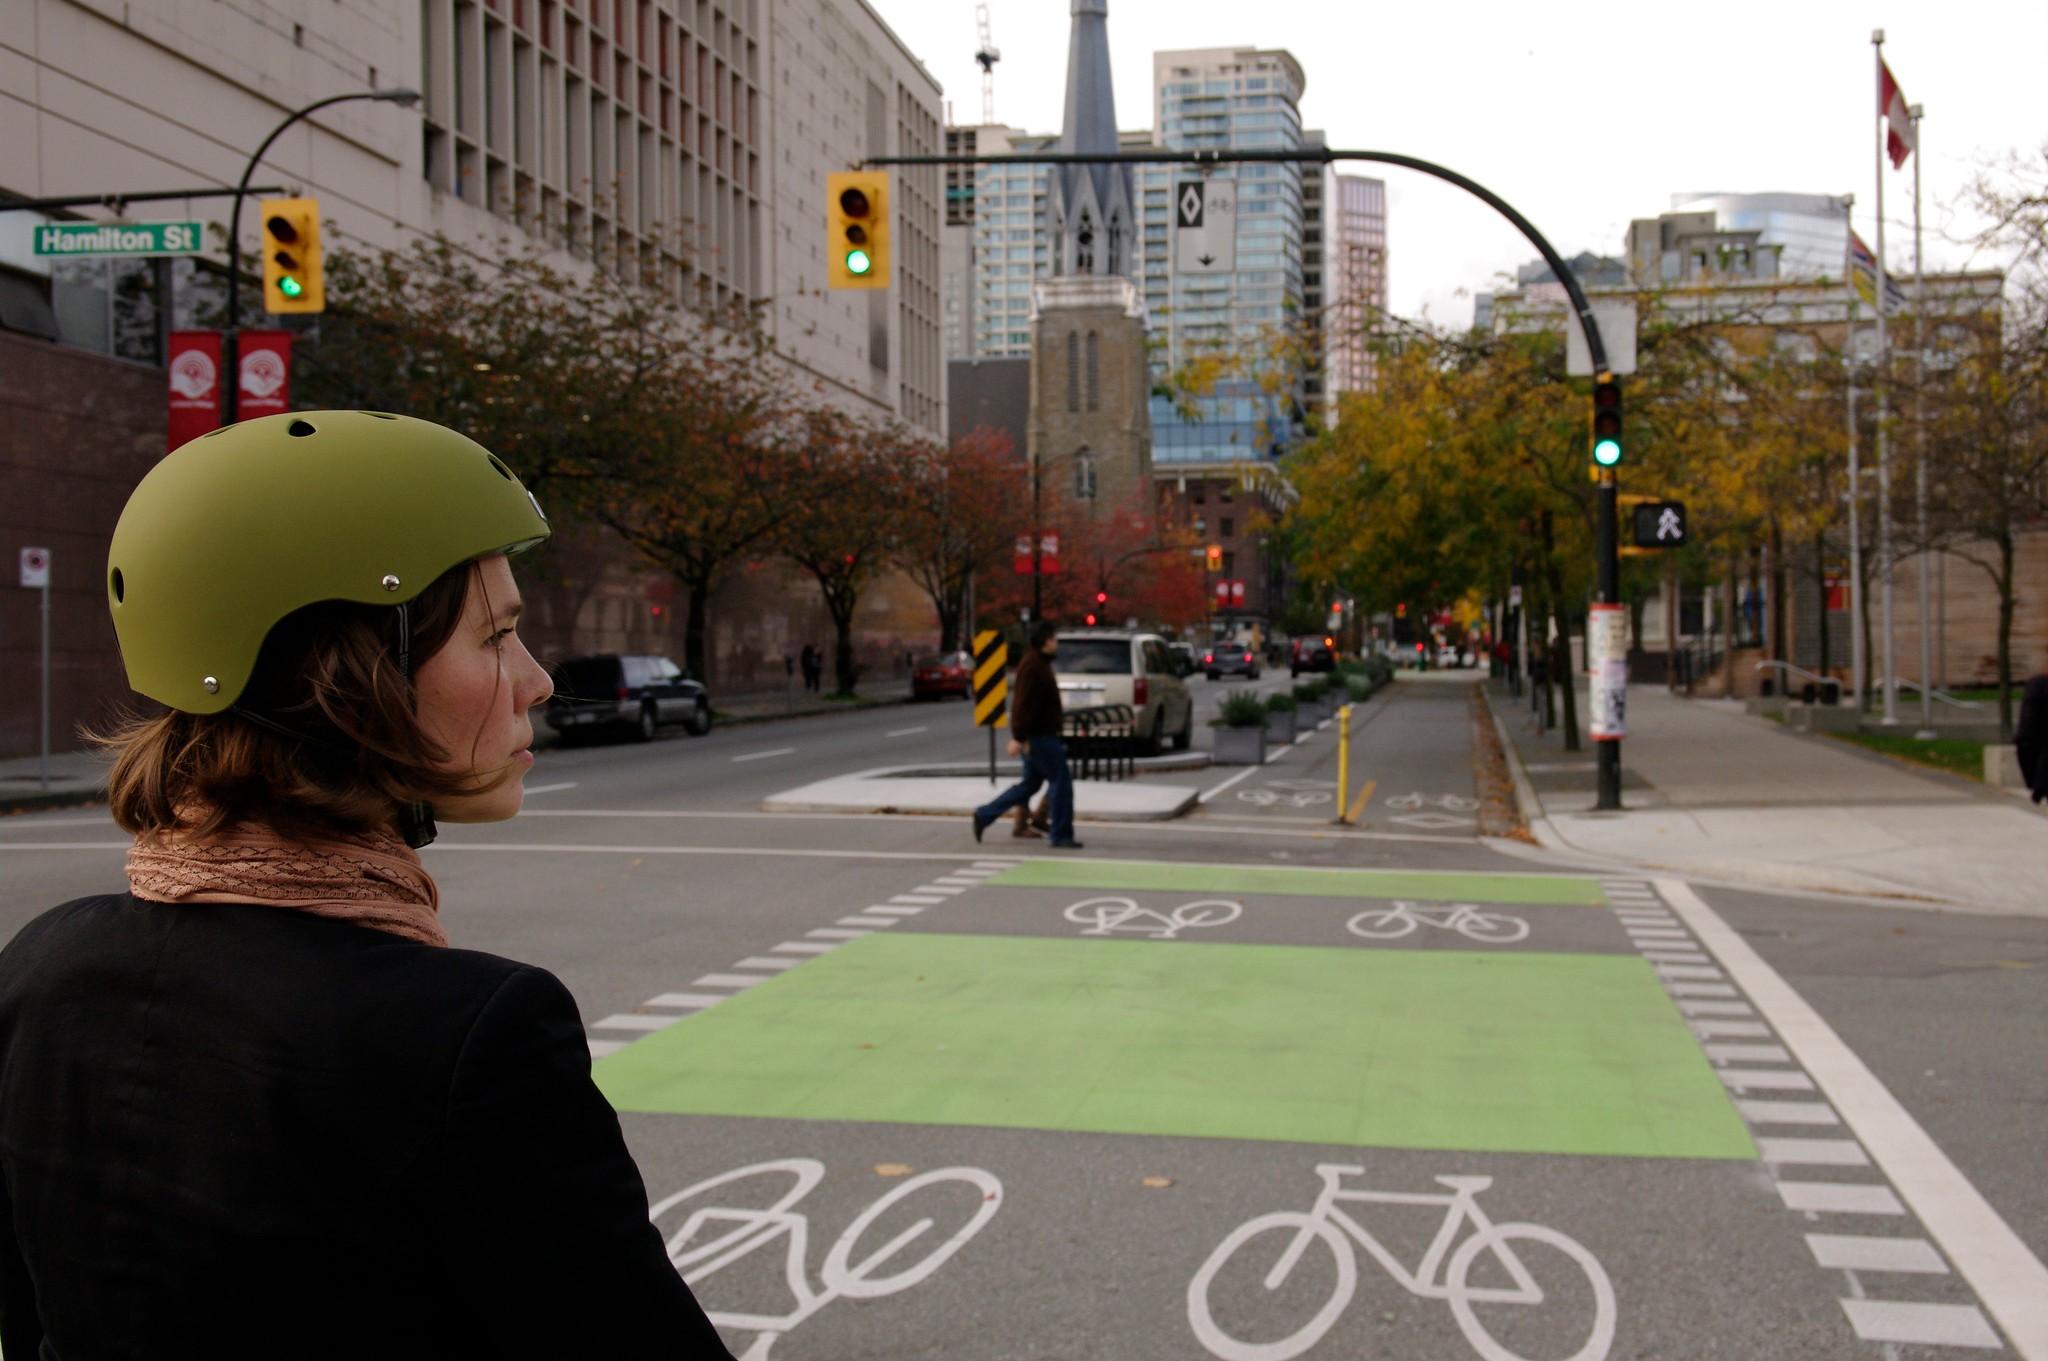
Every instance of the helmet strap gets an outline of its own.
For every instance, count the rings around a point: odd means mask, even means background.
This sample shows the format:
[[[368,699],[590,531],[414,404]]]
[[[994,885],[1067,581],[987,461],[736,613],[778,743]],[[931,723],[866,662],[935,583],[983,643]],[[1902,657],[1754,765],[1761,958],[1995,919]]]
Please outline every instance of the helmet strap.
[[[419,849],[431,844],[438,836],[431,805],[421,800],[402,806],[398,820],[399,829],[409,847]],[[412,684],[410,621],[409,604],[403,603],[396,606],[398,667],[408,687]]]

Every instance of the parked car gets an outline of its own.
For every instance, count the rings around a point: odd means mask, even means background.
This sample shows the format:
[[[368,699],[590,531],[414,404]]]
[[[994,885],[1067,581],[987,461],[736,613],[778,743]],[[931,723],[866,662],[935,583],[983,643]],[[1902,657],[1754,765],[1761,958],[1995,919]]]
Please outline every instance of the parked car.
[[[1202,654],[1202,667],[1207,678],[1214,681],[1224,674],[1243,674],[1255,680],[1259,677],[1260,671],[1257,655],[1249,645],[1229,640],[1221,640],[1207,647]]]
[[[704,735],[713,725],[711,702],[704,686],[686,675],[670,658],[656,655],[599,654],[567,658],[553,669],[554,693],[543,712],[548,725],[565,738],[591,732],[630,733],[642,741],[652,740],[663,725],[680,724],[692,735]]]
[[[1194,702],[1185,682],[1175,674],[1168,641],[1155,634],[1118,630],[1097,630],[1059,634],[1054,670],[1064,707],[1070,710],[1105,705],[1128,705],[1133,709],[1136,731],[1143,749],[1154,754],[1169,737],[1176,750],[1187,750],[1192,740]]]
[[[950,653],[929,655],[916,659],[912,670],[911,693],[913,700],[937,699],[952,695],[972,699],[974,665],[972,654],[962,650]]]
[[[1326,636],[1321,638],[1296,638],[1293,642],[1290,658],[1290,676],[1298,676],[1304,671],[1331,671],[1335,669],[1337,652],[1334,637]]]
[[[1194,647],[1191,643],[1177,641],[1169,643],[1169,650],[1174,666],[1174,675],[1184,678],[1198,669]]]

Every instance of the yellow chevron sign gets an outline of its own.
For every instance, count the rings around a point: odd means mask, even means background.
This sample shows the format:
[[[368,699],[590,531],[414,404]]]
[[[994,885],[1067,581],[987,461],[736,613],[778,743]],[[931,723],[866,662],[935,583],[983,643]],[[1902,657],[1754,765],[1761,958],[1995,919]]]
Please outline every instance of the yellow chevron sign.
[[[997,630],[984,630],[974,635],[973,652],[975,660],[974,687],[974,721],[977,726],[998,726],[1006,719],[1007,681],[1007,647]]]

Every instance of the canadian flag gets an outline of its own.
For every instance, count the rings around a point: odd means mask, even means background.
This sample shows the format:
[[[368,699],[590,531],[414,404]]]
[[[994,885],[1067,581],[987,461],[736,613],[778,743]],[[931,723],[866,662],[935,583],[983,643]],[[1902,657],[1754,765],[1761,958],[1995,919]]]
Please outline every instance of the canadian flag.
[[[1879,61],[1879,114],[1887,120],[1887,150],[1894,169],[1899,169],[1917,148],[1916,134],[1902,91],[1887,65],[1880,56]]]

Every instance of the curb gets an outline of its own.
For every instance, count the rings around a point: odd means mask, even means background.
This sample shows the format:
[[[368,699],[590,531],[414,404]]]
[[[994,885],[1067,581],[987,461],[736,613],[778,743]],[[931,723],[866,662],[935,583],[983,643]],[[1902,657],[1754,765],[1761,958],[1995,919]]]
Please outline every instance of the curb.
[[[0,816],[21,813],[71,807],[105,804],[107,796],[104,784],[85,789],[39,791],[26,794],[0,793]]]

